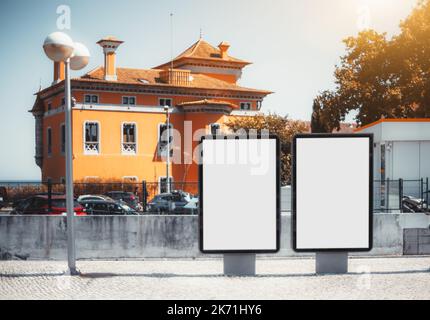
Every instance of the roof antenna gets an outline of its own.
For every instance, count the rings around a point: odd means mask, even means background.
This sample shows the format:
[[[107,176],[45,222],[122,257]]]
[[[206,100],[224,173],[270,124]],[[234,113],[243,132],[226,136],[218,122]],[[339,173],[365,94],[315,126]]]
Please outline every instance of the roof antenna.
[[[200,26],[200,30],[199,39],[202,39],[203,34],[202,33],[202,29]]]
[[[171,41],[170,45],[171,65],[171,72],[173,72],[173,13],[170,13],[170,35]]]

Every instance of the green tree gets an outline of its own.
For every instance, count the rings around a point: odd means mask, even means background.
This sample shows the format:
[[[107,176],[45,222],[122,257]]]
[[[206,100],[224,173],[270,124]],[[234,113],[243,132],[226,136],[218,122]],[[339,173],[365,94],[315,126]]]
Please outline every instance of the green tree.
[[[298,133],[303,133],[308,131],[308,127],[304,122],[296,120],[291,120],[286,117],[284,117],[274,114],[265,115],[261,114],[253,117],[239,117],[228,121],[226,125],[229,129],[234,131],[243,130],[247,131],[251,129],[255,129],[259,132],[264,129],[269,131],[270,134],[277,135],[280,141],[281,159],[281,184],[284,185],[291,183],[291,142],[294,135]]]
[[[312,119],[312,132],[330,132],[334,129],[339,128],[339,124],[350,111],[355,111],[357,125],[365,125],[383,117],[390,118],[403,118],[430,117],[430,0],[422,0],[405,21],[400,24],[400,33],[388,40],[386,34],[370,30],[362,31],[355,37],[349,37],[344,40],[346,48],[346,54],[342,56],[340,65],[336,67],[334,72],[336,88],[332,91],[324,91],[314,99]]]

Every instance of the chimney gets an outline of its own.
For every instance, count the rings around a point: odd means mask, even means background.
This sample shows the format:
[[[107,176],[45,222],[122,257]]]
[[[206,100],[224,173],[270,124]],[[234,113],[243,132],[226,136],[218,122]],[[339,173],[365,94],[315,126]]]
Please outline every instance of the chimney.
[[[117,81],[116,64],[116,55],[115,50],[124,42],[114,38],[116,37],[109,36],[97,42],[103,49],[104,55],[104,79],[110,81]]]
[[[219,50],[220,48],[221,57],[222,59],[226,59],[227,57],[227,52],[230,46],[228,42],[224,41],[222,42],[218,45]]]
[[[61,62],[54,62],[54,75],[52,85],[56,84],[60,82],[65,79],[65,65],[63,61],[59,61]]]

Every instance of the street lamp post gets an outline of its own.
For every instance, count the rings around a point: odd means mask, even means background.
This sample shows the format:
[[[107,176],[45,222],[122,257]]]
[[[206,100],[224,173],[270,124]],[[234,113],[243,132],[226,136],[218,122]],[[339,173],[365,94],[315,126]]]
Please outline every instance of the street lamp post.
[[[169,106],[165,105],[164,108],[165,113],[166,111],[166,122],[167,128],[166,126],[167,136],[167,146],[166,165],[166,192],[169,193],[170,193],[170,177],[169,173],[170,157],[170,119]]]
[[[56,62],[65,62],[65,79],[64,83],[65,89],[65,130],[66,182],[66,198],[67,220],[67,243],[68,265],[69,271],[71,275],[75,275],[79,274],[76,268],[75,240],[74,225],[74,207],[73,184],[73,170],[72,147],[72,130],[71,126],[72,116],[71,96],[70,69],[79,70],[85,67],[88,63],[90,55],[88,49],[83,45],[79,43],[74,43],[70,37],[66,34],[61,32],[53,32],[44,40],[43,48],[48,58]]]

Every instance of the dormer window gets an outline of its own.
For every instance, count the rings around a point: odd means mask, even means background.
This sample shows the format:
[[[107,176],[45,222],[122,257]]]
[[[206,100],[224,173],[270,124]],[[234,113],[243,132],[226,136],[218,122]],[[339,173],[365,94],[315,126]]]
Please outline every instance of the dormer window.
[[[125,105],[135,105],[136,103],[136,97],[132,96],[123,96],[122,99],[122,104]]]
[[[160,98],[159,101],[159,106],[167,106],[171,107],[172,105],[172,99],[170,98]]]
[[[243,110],[251,110],[251,102],[241,102],[240,105],[240,109]]]
[[[85,103],[98,103],[98,95],[85,94],[84,99]]]

